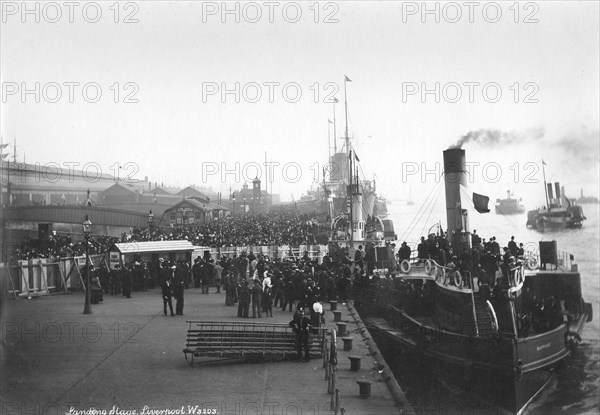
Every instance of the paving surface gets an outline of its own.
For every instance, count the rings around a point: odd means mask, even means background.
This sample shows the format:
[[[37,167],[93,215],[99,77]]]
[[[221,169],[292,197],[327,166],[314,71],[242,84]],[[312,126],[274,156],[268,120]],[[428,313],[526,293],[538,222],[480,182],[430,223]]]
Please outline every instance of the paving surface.
[[[69,413],[71,407],[78,411],[96,409],[99,415],[185,415],[209,413],[222,414],[330,414],[331,395],[327,393],[327,383],[321,358],[307,363],[288,361],[248,363],[237,360],[221,361],[207,358],[191,367],[186,363],[183,353],[188,325],[185,320],[265,322],[289,323],[292,312],[275,309],[273,318],[251,319],[237,318],[237,306],[225,306],[225,293],[202,295],[200,289],[193,288],[185,291],[184,316],[163,316],[161,295],[158,289],[133,293],[131,298],[105,295],[103,304],[93,305],[93,315],[83,315],[84,293],[60,294],[30,299],[4,299],[1,318],[0,415],[57,415]],[[348,336],[354,337],[352,351],[343,351],[343,340],[337,339],[338,365],[336,387],[339,391],[340,406],[346,414],[397,414],[402,412],[393,400],[388,387],[345,305],[339,304],[343,321],[347,322]],[[360,398],[357,380],[371,380],[371,396]],[[361,356],[361,371],[350,371],[350,356]],[[336,327],[329,305],[325,303],[327,326]]]

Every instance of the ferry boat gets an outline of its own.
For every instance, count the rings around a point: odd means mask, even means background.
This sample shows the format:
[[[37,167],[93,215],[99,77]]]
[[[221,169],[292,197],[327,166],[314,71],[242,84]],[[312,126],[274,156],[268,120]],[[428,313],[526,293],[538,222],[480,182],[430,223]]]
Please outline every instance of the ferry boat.
[[[510,191],[511,190],[507,190],[507,197],[504,199],[496,199],[495,210],[497,214],[507,215],[525,213],[525,206],[521,203],[522,199],[518,199],[514,198]]]
[[[399,274],[394,278],[383,280],[384,286],[370,284],[354,291],[354,304],[369,329],[403,347],[423,362],[429,361],[441,372],[456,384],[464,385],[476,395],[506,412],[520,414],[551,379],[552,369],[576,350],[583,328],[593,317],[592,305],[582,298],[581,277],[571,256],[558,254],[556,242],[540,242],[540,257],[532,257],[522,263],[517,262],[495,275],[503,280],[493,297],[487,289],[481,289],[470,272],[462,271],[463,276],[453,268],[440,265],[434,259],[401,261]],[[471,251],[471,234],[468,227],[468,211],[462,208],[460,186],[467,183],[465,150],[460,149],[444,150],[444,169],[448,233],[447,240],[458,257]],[[397,289],[408,281],[420,288],[409,295]],[[546,312],[540,311],[540,305],[537,301],[543,301]],[[543,313],[543,320],[537,318],[539,313]]]
[[[567,198],[564,193],[564,188],[557,182],[555,185],[556,194],[553,195],[552,183],[548,183],[546,189],[546,194],[547,204],[537,209],[528,211],[526,226],[529,228],[541,231],[581,228],[584,220],[586,220],[582,207],[573,199]]]
[[[546,231],[581,228],[584,220],[586,219],[581,206],[578,205],[575,199],[567,198],[564,189],[559,182],[554,183],[554,193],[552,183],[547,183],[545,175],[545,163],[542,159],[542,164],[546,204],[538,209],[528,211],[526,227],[540,231]]]

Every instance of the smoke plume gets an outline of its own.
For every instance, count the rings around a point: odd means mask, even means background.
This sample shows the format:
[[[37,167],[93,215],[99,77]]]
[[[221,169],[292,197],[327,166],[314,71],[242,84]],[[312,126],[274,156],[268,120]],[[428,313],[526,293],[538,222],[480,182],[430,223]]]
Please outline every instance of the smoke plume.
[[[468,143],[476,143],[481,146],[490,147],[519,143],[523,143],[532,140],[538,140],[543,137],[545,132],[541,127],[527,132],[508,132],[495,129],[480,129],[475,131],[471,131],[459,139],[454,145],[450,146],[450,149],[460,149],[464,145]]]

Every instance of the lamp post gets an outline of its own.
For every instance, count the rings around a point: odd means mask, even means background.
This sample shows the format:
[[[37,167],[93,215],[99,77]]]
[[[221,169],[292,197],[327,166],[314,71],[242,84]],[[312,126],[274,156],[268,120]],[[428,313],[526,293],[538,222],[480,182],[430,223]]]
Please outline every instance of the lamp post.
[[[243,197],[244,203],[244,212],[245,214],[247,210],[246,203],[246,197],[245,193]]]
[[[152,233],[152,227],[154,220],[154,216],[152,212],[152,210],[150,210],[148,216],[147,215],[148,226],[150,234]]]
[[[235,203],[236,199],[235,192],[232,197],[232,203],[233,211],[233,215],[235,215]]]
[[[85,240],[85,244],[86,263],[85,268],[86,272],[85,303],[83,314],[92,314],[91,301],[90,273],[89,264],[89,248],[88,250],[89,242],[89,236],[91,232],[91,228],[92,224],[87,215],[86,214],[86,219],[82,224],[83,232]]]

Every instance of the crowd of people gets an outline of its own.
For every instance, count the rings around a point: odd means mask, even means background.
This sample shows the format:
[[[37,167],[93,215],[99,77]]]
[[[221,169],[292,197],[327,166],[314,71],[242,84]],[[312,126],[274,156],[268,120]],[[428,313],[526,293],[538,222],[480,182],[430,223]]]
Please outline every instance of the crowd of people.
[[[79,256],[85,255],[86,249],[85,240],[73,241],[71,236],[49,235],[48,240],[36,240],[26,237],[21,243],[13,252],[13,258],[19,260],[24,260],[38,258],[59,258]],[[89,255],[103,254],[107,252],[113,244],[121,241],[121,238],[114,237],[103,235],[94,235],[89,238],[88,251]]]
[[[323,226],[319,226],[319,219],[323,220],[325,218],[315,218],[315,215],[301,214],[294,211],[282,210],[266,213],[249,213],[241,215],[231,215],[206,224],[173,228],[156,228],[150,232],[147,228],[129,235],[129,240],[147,241],[152,240],[167,240],[186,239],[196,245],[214,247],[251,246],[286,245],[295,246],[309,244],[315,244],[315,236]]]
[[[157,227],[141,229],[134,229],[129,233],[122,234],[120,238],[100,235],[91,235],[89,239],[89,254],[106,253],[112,244],[120,242],[169,240],[187,240],[196,246],[215,247],[288,245],[293,246],[317,244],[316,236],[327,229],[323,215],[309,215],[287,210],[280,210],[267,213],[251,213],[225,217],[206,224],[175,227]],[[26,238],[14,252],[15,259],[23,260],[34,258],[67,257],[85,255],[85,240],[73,242],[70,236],[50,235],[48,239],[43,241]]]

